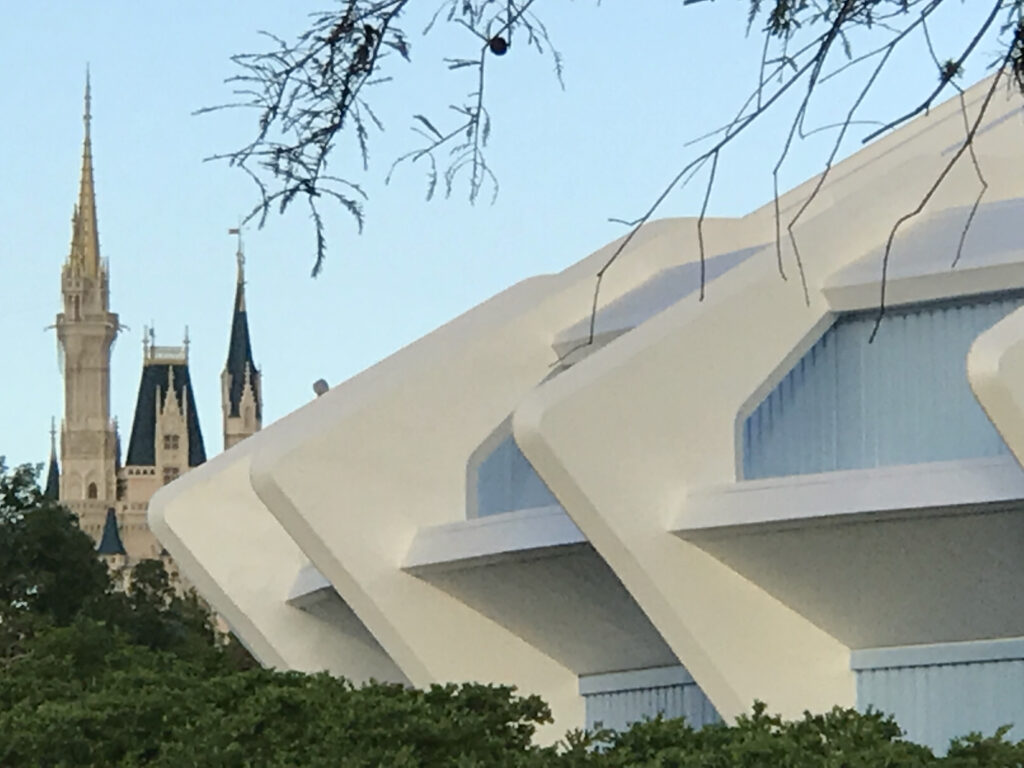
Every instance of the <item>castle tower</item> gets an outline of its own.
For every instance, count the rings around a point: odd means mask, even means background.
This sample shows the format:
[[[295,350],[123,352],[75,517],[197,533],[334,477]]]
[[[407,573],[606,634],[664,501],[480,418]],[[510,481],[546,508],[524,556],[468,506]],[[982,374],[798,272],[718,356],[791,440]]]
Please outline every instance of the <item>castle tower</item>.
[[[153,331],[145,332],[143,367],[125,465],[120,471],[123,489],[121,536],[128,560],[133,563],[141,559],[161,557],[162,548],[148,528],[146,513],[149,499],[158,489],[206,460],[205,451],[188,364],[188,346],[173,347],[157,346],[153,343]]]
[[[239,230],[230,230],[238,236],[236,289],[228,354],[225,368],[221,376],[224,450],[227,450],[242,440],[260,430],[262,422],[262,393],[260,373],[254,363],[248,324],[245,298],[244,255]]]
[[[90,131],[91,113],[91,90],[87,72],[85,93],[83,153],[79,195],[72,220],[72,238],[70,252],[62,269],[61,282],[63,309],[57,316],[56,328],[63,359],[65,391],[60,456],[61,469],[59,499],[79,517],[81,527],[98,539],[109,507],[113,505],[116,495],[116,435],[110,416],[110,362],[111,348],[118,331],[118,316],[109,311],[108,266],[100,259]]]

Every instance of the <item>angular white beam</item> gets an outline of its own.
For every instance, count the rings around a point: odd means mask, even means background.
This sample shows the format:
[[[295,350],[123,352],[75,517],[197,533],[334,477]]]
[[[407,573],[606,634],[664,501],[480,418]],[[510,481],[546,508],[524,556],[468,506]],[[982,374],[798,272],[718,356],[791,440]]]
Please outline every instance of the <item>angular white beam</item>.
[[[613,570],[726,720],[748,710],[757,697],[789,715],[854,703],[854,681],[848,665],[849,649],[705,552],[669,532],[673,515],[688,488],[708,480],[726,482],[735,475],[734,421],[747,395],[806,339],[813,336],[826,311],[820,300],[811,312],[779,277],[767,252],[738,268],[751,285],[725,302],[721,278],[704,307],[675,306],[532,392],[516,412],[512,426],[520,447],[587,538]],[[758,343],[774,332],[778,336],[770,349],[759,350],[745,338],[753,328],[760,329]],[[750,325],[744,318],[770,312],[771,321]]]
[[[403,569],[408,548],[421,528],[465,519],[465,462],[475,446],[506,417],[518,398],[544,376],[553,359],[543,331],[550,309],[542,303],[555,278],[539,278],[520,284],[388,360],[322,395],[315,403],[280,422],[282,434],[257,452],[250,475],[259,496],[412,682],[419,687],[452,680],[517,684],[522,692],[543,694],[558,719],[552,738],[583,721],[583,707],[574,674],[521,639],[453,597]]]
[[[154,495],[148,510],[150,527],[189,580],[262,664],[279,668],[340,674],[358,683],[372,679],[405,683],[405,677],[380,648],[366,642],[365,631],[350,621],[342,623],[313,615],[287,603],[294,580],[308,560],[255,495],[249,482],[249,460],[260,441],[273,438],[273,426],[183,476]]]

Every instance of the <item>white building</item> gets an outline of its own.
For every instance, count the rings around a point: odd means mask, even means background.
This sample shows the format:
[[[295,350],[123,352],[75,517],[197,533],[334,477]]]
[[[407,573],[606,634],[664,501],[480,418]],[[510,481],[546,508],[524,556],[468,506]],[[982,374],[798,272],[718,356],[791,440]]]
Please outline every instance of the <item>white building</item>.
[[[1024,738],[1024,471],[1024,230],[1024,101],[1001,84],[978,130],[975,150],[988,187],[953,268],[962,232],[981,185],[966,153],[919,216],[900,229],[893,245],[885,317],[873,343],[868,343],[879,305],[882,250],[897,219],[914,209],[965,138],[959,100],[952,100],[835,166],[795,229],[810,294],[806,302],[788,238],[781,248],[788,281],[778,275],[773,204],[738,219],[709,219],[706,298],[700,302],[695,219],[660,220],[644,227],[604,277],[594,343],[587,346],[595,273],[619,244],[614,243],[558,274],[538,276],[513,286],[160,490],[150,505],[150,525],[192,582],[264,664],[423,685],[466,680],[513,683],[548,700],[557,718],[549,737],[598,720],[613,726],[660,710],[699,723],[748,711],[756,698],[789,717],[842,705],[893,711],[911,738],[942,748],[950,736],[1016,721],[1013,737]],[[781,198],[783,228],[818,183],[814,178]],[[967,91],[967,117],[973,120],[990,89],[988,80]]]

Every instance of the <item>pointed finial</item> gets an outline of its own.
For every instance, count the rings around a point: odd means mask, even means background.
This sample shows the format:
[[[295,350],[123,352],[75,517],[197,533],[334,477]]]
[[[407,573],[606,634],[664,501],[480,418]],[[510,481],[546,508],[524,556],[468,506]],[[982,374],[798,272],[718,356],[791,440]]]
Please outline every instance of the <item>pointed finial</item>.
[[[82,148],[82,164],[78,200],[73,218],[71,247],[69,255],[69,263],[87,276],[96,278],[103,270],[99,246],[93,166],[91,144],[91,79],[87,66],[83,117],[84,125],[84,138]]]
[[[86,81],[84,103],[84,113],[83,117],[87,137],[89,135],[91,118],[91,91],[90,70],[87,62],[86,73]]]
[[[190,343],[189,328],[186,324],[185,329],[183,343],[186,365],[188,361]]]
[[[55,417],[51,416],[51,427],[50,431],[51,441],[51,456],[56,455],[56,430]]]
[[[149,353],[149,326],[144,324],[142,331],[142,341],[144,357],[144,362],[148,361]]]
[[[228,233],[236,236],[237,240],[236,256],[237,268],[237,279],[240,284],[244,281],[244,252],[241,228],[241,222],[239,222],[239,226],[235,228],[229,228]]]
[[[245,298],[244,291],[245,279],[244,270],[245,262],[244,249],[241,230],[241,220],[237,228],[231,228],[228,230],[229,234],[234,234],[237,238],[236,260],[237,264],[236,291],[234,312],[237,313],[245,311]]]

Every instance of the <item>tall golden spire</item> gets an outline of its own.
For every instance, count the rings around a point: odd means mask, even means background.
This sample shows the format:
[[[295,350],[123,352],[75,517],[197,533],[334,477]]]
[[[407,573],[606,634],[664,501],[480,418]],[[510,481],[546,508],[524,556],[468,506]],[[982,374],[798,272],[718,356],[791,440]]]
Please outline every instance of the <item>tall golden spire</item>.
[[[84,136],[79,197],[73,221],[73,234],[69,261],[86,275],[96,277],[100,270],[100,260],[90,129],[91,117],[91,88],[89,71],[87,67],[84,103]]]

